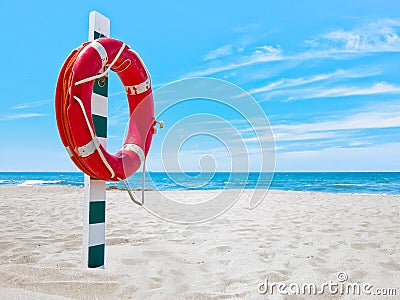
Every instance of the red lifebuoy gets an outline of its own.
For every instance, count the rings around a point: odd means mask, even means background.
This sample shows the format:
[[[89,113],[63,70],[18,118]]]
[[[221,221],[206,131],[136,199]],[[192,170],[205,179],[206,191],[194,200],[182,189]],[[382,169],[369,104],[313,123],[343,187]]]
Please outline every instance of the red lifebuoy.
[[[139,56],[121,41],[110,38],[101,38],[92,42],[84,44],[69,55],[61,69],[57,84],[55,99],[55,104],[57,124],[62,142],[76,166],[91,177],[103,180],[116,181],[124,180],[138,170],[148,153],[154,131],[155,120],[154,115],[154,102],[152,92],[150,75]],[[92,115],[92,96],[94,80],[99,77],[104,76],[110,69],[116,72],[125,88],[128,100],[130,118],[126,137],[122,149],[115,154],[110,154],[100,143],[95,132]]]

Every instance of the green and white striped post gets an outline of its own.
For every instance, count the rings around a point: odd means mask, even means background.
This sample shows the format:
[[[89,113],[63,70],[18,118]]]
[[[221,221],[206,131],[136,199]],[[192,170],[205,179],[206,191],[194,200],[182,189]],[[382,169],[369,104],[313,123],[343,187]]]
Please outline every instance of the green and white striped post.
[[[84,174],[84,213],[83,236],[83,261],[85,266],[89,268],[104,268],[105,256],[105,223],[106,201],[106,182],[101,180],[94,179]],[[95,81],[93,90],[92,101],[92,116],[97,137],[101,144],[106,148],[107,138],[108,97],[108,77],[106,77]],[[110,37],[110,20],[96,11],[91,11],[89,17],[89,42],[101,37]]]

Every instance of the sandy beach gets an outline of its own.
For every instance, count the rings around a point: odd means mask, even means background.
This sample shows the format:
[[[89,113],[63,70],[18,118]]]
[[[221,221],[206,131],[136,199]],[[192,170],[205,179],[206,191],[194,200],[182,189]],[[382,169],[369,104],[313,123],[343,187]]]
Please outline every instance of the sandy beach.
[[[165,222],[131,203],[125,191],[113,190],[107,192],[106,237],[106,269],[87,269],[82,266],[82,239],[83,189],[68,187],[28,187],[2,186],[0,190],[0,221],[1,225],[0,244],[0,299],[113,299],[118,298],[149,299],[283,299],[290,296],[267,292],[260,294],[259,287],[267,278],[269,283],[303,284],[307,283],[319,286],[330,281],[338,282],[338,273],[346,277],[344,283],[370,284],[372,294],[379,288],[396,288],[397,296],[388,296],[391,300],[400,297],[400,196],[347,195],[301,192],[269,191],[264,201],[254,210],[247,209],[248,190],[230,210],[213,220],[200,224],[182,225]],[[173,197],[199,199],[210,197],[215,191],[172,192]],[[326,293],[312,297],[320,299],[329,298],[342,299],[354,296]],[[297,294],[289,299],[309,299],[309,295]],[[153,192],[147,192],[147,197],[151,198]]]

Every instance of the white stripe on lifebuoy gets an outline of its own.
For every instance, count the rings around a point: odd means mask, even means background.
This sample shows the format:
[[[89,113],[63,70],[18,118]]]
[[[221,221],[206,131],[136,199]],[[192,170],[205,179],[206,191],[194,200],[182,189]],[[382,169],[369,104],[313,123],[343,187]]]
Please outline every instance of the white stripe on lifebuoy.
[[[87,157],[94,153],[96,149],[100,146],[100,143],[96,137],[94,139],[85,145],[81,146],[82,147],[77,147],[77,151],[80,156],[83,157]]]
[[[151,82],[150,78],[147,78],[146,81],[143,82],[139,84],[130,86],[125,86],[125,90],[128,95],[137,95],[145,92],[151,88]]]
[[[105,48],[104,48],[102,44],[101,45],[98,41],[94,41],[89,45],[92,47],[97,51],[101,58],[102,62],[102,68],[104,68],[108,61],[108,55]]]
[[[142,148],[139,146],[135,144],[126,144],[120,149],[123,151],[132,151],[137,154],[140,159],[141,163],[143,163],[145,159],[145,154]]]

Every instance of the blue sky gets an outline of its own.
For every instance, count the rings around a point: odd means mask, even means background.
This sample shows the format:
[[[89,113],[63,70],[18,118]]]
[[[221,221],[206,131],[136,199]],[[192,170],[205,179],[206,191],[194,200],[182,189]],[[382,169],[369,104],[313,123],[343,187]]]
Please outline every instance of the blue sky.
[[[400,75],[400,1],[358,1],[248,1],[235,3],[231,1],[113,1],[71,1],[67,2],[47,1],[3,1],[0,5],[0,22],[2,29],[2,58],[0,116],[0,170],[71,171],[77,170],[70,161],[59,139],[54,116],[54,90],[59,70],[68,53],[87,39],[88,13],[96,9],[111,19],[111,35],[126,42],[141,55],[152,76],[155,88],[176,80],[193,77],[211,77],[230,81],[250,93],[259,104],[268,118],[275,136],[276,146],[276,167],[278,171],[366,171],[373,170],[400,171]],[[247,130],[237,115],[197,101],[189,107],[183,106],[163,116],[167,129],[155,136],[148,162],[149,170],[162,170],[161,152],[164,137],[179,119],[191,114],[204,113],[220,115],[241,133]],[[198,170],[201,156],[210,154],[215,157],[219,170],[227,169],[229,163],[223,143],[206,136],[196,136],[182,146],[179,157],[184,170]],[[120,147],[128,117],[126,113],[127,106],[122,85],[111,75],[109,118],[109,150],[116,151]],[[189,126],[184,134],[189,135],[195,129]],[[253,150],[250,142],[248,148]]]

